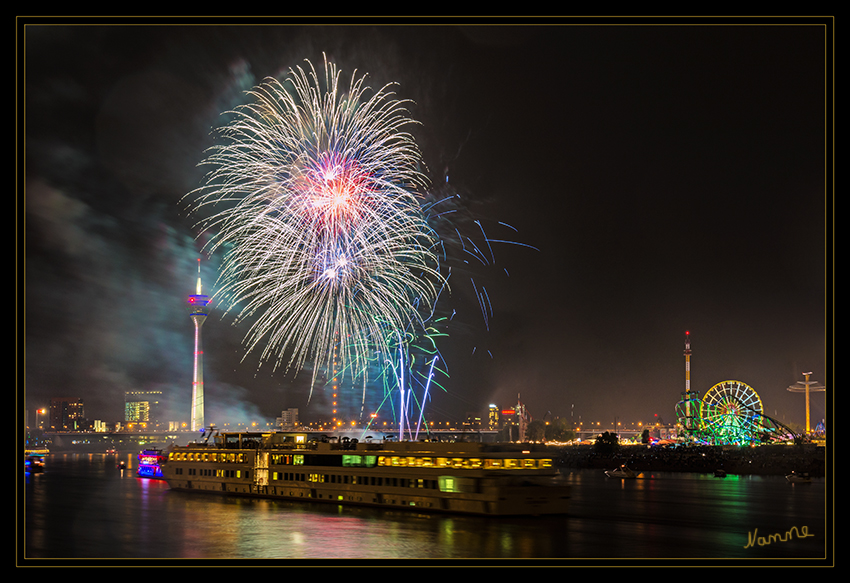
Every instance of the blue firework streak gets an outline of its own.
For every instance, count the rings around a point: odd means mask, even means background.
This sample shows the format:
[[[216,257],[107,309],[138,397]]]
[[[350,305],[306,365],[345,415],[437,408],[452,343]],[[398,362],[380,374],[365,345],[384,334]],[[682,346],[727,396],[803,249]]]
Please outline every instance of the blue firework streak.
[[[383,398],[380,408],[389,412],[394,422],[398,423],[400,436],[416,440],[422,431],[427,431],[424,411],[434,391],[447,391],[443,384],[450,376],[447,362],[439,348],[440,340],[460,329],[467,333],[489,332],[493,311],[489,293],[475,278],[487,269],[500,270],[508,277],[507,269],[499,268],[494,246],[502,244],[517,245],[531,249],[536,248],[516,240],[490,237],[482,221],[468,208],[466,200],[450,184],[445,183],[429,191],[425,197],[423,208],[432,231],[438,235],[437,250],[444,282],[430,311],[387,342],[396,348],[390,353],[395,356],[375,365],[381,370],[376,377],[382,380]],[[458,314],[458,303],[452,298],[462,285],[468,285],[478,305],[478,315],[472,318]],[[499,220],[496,224],[500,229],[516,233],[516,229]]]
[[[509,277],[507,268],[499,268],[494,246],[505,244],[521,246],[533,250],[537,248],[515,240],[492,236],[485,227],[482,218],[477,216],[469,209],[466,199],[451,184],[447,182],[429,192],[423,205],[431,228],[439,235],[441,270],[447,280],[452,277],[453,287],[457,289],[462,285],[468,285],[478,305],[484,330],[489,330],[493,312],[490,294],[485,286],[475,279],[486,270],[499,270]],[[496,221],[495,225],[502,231],[508,231],[513,235],[518,231],[506,222]],[[449,316],[453,320],[456,312],[453,308]],[[445,305],[439,304],[442,309],[445,315]]]

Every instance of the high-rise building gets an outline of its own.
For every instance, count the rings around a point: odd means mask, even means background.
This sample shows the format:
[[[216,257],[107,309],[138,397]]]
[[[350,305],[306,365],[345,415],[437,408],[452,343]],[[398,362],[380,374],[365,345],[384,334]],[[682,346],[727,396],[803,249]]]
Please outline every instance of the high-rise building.
[[[49,429],[53,431],[74,431],[83,429],[85,420],[84,411],[84,404],[82,399],[64,398],[53,398],[50,400],[49,415]]]
[[[498,406],[494,404],[490,404],[488,408],[488,430],[497,430],[500,426],[500,410]]]
[[[204,396],[202,327],[208,314],[209,297],[202,294],[200,259],[198,259],[198,274],[195,294],[189,296],[188,301],[189,314],[195,326],[194,345],[194,360],[191,407],[191,429],[196,432],[204,429]]]
[[[163,395],[161,391],[141,391],[129,391],[125,392],[125,413],[124,420],[127,422],[158,422],[160,417]]]
[[[518,394],[517,403],[515,407],[501,409],[500,414],[501,421],[499,429],[503,431],[508,441],[524,441],[526,438],[526,430],[529,422],[528,413],[526,407],[521,401]]]
[[[471,412],[467,412],[465,422],[464,420],[463,425],[464,429],[469,430],[480,430],[486,428],[484,423],[481,415],[477,413]]]
[[[281,416],[276,419],[279,428],[287,430],[297,429],[300,424],[298,415],[300,411],[296,408],[290,408],[281,412]]]

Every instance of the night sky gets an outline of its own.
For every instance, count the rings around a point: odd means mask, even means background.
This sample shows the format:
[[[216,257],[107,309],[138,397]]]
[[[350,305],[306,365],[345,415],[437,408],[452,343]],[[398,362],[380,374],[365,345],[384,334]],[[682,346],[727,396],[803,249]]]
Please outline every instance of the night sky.
[[[767,414],[786,422],[804,424],[804,397],[785,390],[809,370],[822,383],[830,381],[832,199],[826,164],[830,162],[831,70],[826,67],[827,30],[821,21],[773,23],[651,20],[546,22],[544,26],[418,26],[422,23],[338,26],[319,20],[312,26],[184,22],[148,26],[133,19],[118,25],[83,19],[52,23],[35,20],[20,28],[19,175],[19,327],[24,361],[18,375],[30,413],[53,397],[83,397],[88,418],[121,421],[125,390],[163,390],[181,417],[189,418],[193,328],[184,306],[201,256],[206,291],[213,293],[220,257],[201,255],[203,241],[179,200],[202,182],[201,161],[223,112],[245,101],[244,91],[309,59],[320,66],[323,52],[349,76],[356,68],[376,88],[393,81],[420,126],[412,127],[434,186],[457,191],[492,236],[524,243],[494,245],[495,264],[473,274],[487,290],[494,309],[488,330],[465,285],[452,286],[457,323],[441,347],[451,375],[430,406],[435,419],[457,420],[492,403],[510,407],[520,397],[533,417],[569,416],[586,421],[673,421],[684,382],[684,337],[691,331],[691,388],[703,393],[722,380],[741,380],[759,392]],[[244,331],[214,313],[204,325],[207,421],[270,420],[287,407],[298,407],[305,418],[321,413],[322,398],[307,403],[304,378],[274,373],[239,347]],[[824,416],[823,392],[811,401],[814,420]]]

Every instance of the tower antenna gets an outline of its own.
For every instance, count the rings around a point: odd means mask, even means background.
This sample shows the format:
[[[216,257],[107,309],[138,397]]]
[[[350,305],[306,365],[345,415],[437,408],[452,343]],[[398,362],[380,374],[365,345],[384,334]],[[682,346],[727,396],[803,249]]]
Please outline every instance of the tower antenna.
[[[684,398],[685,402],[686,424],[686,430],[692,430],[692,417],[690,397],[690,359],[691,353],[689,331],[686,331],[684,355],[685,357],[685,393]]]

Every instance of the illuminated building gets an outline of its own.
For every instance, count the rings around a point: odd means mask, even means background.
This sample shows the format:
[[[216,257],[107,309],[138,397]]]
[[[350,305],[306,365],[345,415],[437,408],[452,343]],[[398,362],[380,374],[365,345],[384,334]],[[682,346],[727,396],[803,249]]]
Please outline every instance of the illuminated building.
[[[60,398],[52,398],[50,401],[49,416],[49,426],[52,431],[74,431],[83,429],[85,419],[84,414],[84,404],[82,399]]]
[[[124,420],[128,422],[154,422],[158,421],[163,395],[161,391],[127,391],[125,394],[125,413]]]
[[[202,327],[208,314],[209,297],[202,294],[200,267],[200,258],[198,264],[198,273],[196,289],[196,293],[188,297],[188,305],[190,317],[194,323],[195,327],[194,358],[191,410],[191,430],[200,432],[204,427],[204,396]]]
[[[526,438],[526,431],[528,423],[528,415],[526,407],[521,401],[518,394],[517,403],[515,407],[502,409],[500,412],[501,420],[501,424],[500,428],[504,433],[505,438],[509,441],[524,441]],[[494,412],[491,407],[491,419]]]
[[[480,430],[484,428],[484,426],[481,415],[476,413],[467,413],[465,421],[463,423],[463,428],[466,430]]]
[[[285,430],[297,429],[300,425],[299,416],[299,410],[296,408],[290,408],[281,412],[281,416],[276,419],[277,426]]]
[[[502,439],[506,441],[516,441],[519,435],[518,430],[518,420],[517,411],[513,408],[503,408],[498,412],[500,420],[498,429],[502,432]]]
[[[499,408],[494,404],[490,404],[488,408],[488,429],[495,430],[499,428]]]

